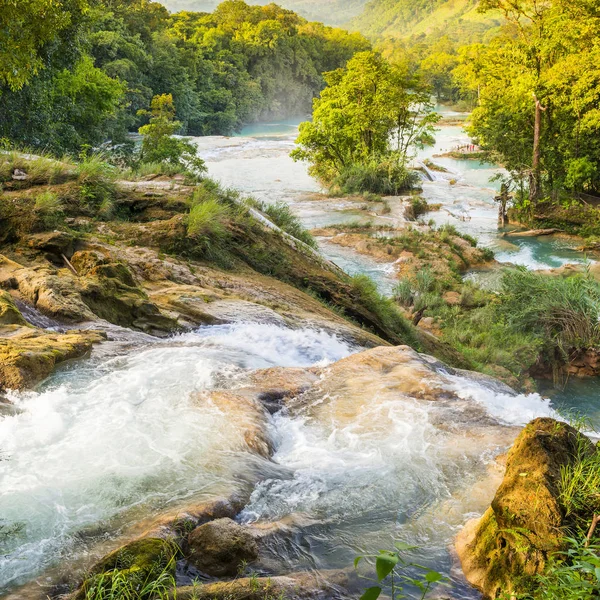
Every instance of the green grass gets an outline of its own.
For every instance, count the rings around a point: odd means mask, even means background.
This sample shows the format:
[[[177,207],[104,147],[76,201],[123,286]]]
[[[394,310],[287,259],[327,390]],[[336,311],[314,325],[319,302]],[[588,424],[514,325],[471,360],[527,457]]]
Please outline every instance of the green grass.
[[[272,222],[285,232],[315,249],[318,248],[317,242],[310,233],[306,230],[298,217],[294,215],[289,206],[284,202],[280,202],[273,204],[259,203],[259,210],[265,214]]]
[[[561,467],[560,501],[565,511],[565,516],[575,522],[576,529],[573,533],[586,533],[591,517],[595,514],[600,514],[600,451],[596,449],[590,450],[590,443],[581,433],[578,442],[577,453],[570,465]]]
[[[92,154],[81,158],[76,170],[80,201],[90,207],[98,209],[102,216],[109,216],[112,212],[112,204],[117,194],[116,181],[118,174],[118,169],[107,162],[101,154]]]
[[[351,298],[356,298],[356,302],[375,315],[384,329],[396,336],[405,344],[409,345],[416,349],[420,346],[412,326],[399,310],[392,299],[384,296],[378,292],[376,284],[368,277],[364,275],[353,276],[351,281],[352,287],[350,294]]]
[[[0,182],[12,182],[14,170],[24,171],[28,178],[21,184],[25,185],[38,185],[60,183],[76,178],[75,166],[66,160],[59,160],[48,154],[31,154],[25,149],[20,150],[0,151]]]
[[[502,302],[499,306],[499,313],[511,328],[530,333],[542,339],[549,350],[555,350],[558,358],[566,359],[571,352],[600,346],[600,285],[588,275],[576,275],[569,277],[554,277],[530,272],[523,269],[511,269],[503,275],[501,291]]]
[[[193,237],[206,236],[215,236],[222,235],[226,232],[225,221],[229,216],[230,212],[229,207],[221,203],[218,199],[214,198],[207,198],[193,205],[188,216],[188,235]]]

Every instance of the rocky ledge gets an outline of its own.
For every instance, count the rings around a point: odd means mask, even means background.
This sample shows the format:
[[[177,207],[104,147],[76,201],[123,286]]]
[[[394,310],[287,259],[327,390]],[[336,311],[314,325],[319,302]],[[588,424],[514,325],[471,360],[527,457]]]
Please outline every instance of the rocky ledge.
[[[574,524],[572,515],[568,514],[560,493],[561,471],[573,465],[581,454],[598,452],[592,442],[568,424],[544,417],[530,422],[518,437],[508,455],[505,475],[490,507],[481,518],[470,521],[457,538],[456,547],[466,576],[470,583],[482,591],[486,599],[510,597],[527,589],[532,577],[543,572],[550,556],[564,548],[565,537]]]

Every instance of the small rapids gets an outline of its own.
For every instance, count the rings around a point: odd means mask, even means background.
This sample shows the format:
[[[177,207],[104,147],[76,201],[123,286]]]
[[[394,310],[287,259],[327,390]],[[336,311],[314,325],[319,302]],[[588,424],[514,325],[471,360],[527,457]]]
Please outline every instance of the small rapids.
[[[268,427],[276,448],[272,462],[250,454],[243,442],[245,428],[211,403],[197,403],[197,391],[237,388],[250,371],[276,366],[329,368],[332,363],[361,350],[326,332],[309,329],[294,330],[271,324],[238,324],[206,327],[171,339],[143,343],[127,353],[108,355],[106,350],[54,374],[39,391],[11,395],[18,413],[0,418],[0,444],[4,460],[0,462],[0,515],[4,533],[0,561],[0,591],[31,580],[49,568],[85,555],[93,544],[146,517],[181,503],[231,494],[251,481],[258,482],[240,518],[246,522],[286,522],[296,529],[293,539],[272,538],[272,573],[285,569],[327,569],[348,567],[357,553],[385,547],[395,539],[406,539],[422,547],[422,561],[450,573],[452,562],[448,548],[454,535],[470,512],[484,509],[490,498],[490,489],[485,487],[479,496],[471,490],[514,436],[513,424],[525,422],[531,415],[552,414],[547,402],[535,395],[524,397],[457,375],[441,375],[449,392],[462,391],[453,401],[425,402],[388,392],[375,383],[346,398],[358,416],[340,421],[317,411],[338,399],[316,395],[305,408],[281,411],[269,418]],[[454,587],[470,598],[473,593],[458,575]],[[451,428],[460,421],[459,432]]]
[[[18,414],[0,417],[0,522],[4,532],[16,531],[11,536],[0,538],[0,588],[28,580],[61,557],[70,557],[88,529],[101,524],[115,530],[134,510],[139,515],[200,492],[211,496],[236,490],[249,458],[237,452],[243,432],[221,412],[206,405],[195,406],[193,392],[231,385],[247,370],[276,366],[307,366],[338,360],[353,351],[348,344],[324,332],[309,330],[289,330],[272,325],[238,324],[212,327],[137,348],[129,354],[88,360],[54,375],[40,391],[12,395]]]

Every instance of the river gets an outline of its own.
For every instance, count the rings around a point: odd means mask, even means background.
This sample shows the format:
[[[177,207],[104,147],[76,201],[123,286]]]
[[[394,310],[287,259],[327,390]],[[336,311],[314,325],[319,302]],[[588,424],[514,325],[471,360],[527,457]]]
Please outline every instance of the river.
[[[474,491],[519,425],[536,416],[555,414],[548,401],[536,394],[513,396],[463,376],[444,376],[448,388],[458,392],[464,403],[457,407],[391,397],[381,404],[380,414],[365,412],[367,421],[335,429],[299,414],[278,413],[270,417],[268,426],[276,447],[272,462],[241,451],[244,428],[203,398],[212,389],[234,389],[247,373],[265,367],[326,365],[362,350],[328,333],[307,328],[291,330],[276,324],[238,323],[202,328],[164,341],[114,328],[111,341],[96,349],[90,358],[61,368],[36,391],[11,395],[15,410],[0,416],[0,526],[12,535],[0,535],[0,593],[29,582],[60,563],[86,556],[90,548],[148,515],[193,501],[225,495],[252,485],[250,500],[239,519],[246,522],[298,519],[304,523],[291,540],[281,540],[272,546],[273,559],[292,569],[336,569],[350,566],[356,554],[387,548],[397,539],[418,545],[417,560],[450,576],[453,598],[479,598],[458,571],[451,547],[453,538],[467,518],[486,509],[492,489]],[[288,201],[309,228],[359,218],[363,214],[352,201],[325,198],[302,164],[289,160],[297,122],[250,128],[237,138],[200,138],[200,149],[213,177],[265,201]],[[451,163],[459,182],[452,186],[445,178],[423,185],[426,197],[472,213],[471,221],[456,221],[460,227],[477,227],[485,244],[500,244],[494,226],[493,190],[485,181],[491,167]],[[582,259],[559,242],[544,251],[520,241],[505,250],[507,260],[533,266]],[[350,272],[371,274],[384,289],[392,284],[389,268],[347,250],[341,251],[322,242],[323,253]],[[493,423],[491,435],[473,438],[462,432],[458,438],[444,426],[447,419],[458,419],[468,432]],[[461,138],[460,129],[444,128],[437,142],[440,150]],[[357,402],[365,402],[357,389]]]

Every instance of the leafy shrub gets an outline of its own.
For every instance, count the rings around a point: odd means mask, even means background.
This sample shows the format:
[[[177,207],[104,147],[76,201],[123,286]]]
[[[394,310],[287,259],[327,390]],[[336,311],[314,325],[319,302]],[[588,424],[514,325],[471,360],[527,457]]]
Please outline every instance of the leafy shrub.
[[[189,172],[198,176],[207,171],[204,161],[198,156],[196,147],[186,139],[173,137],[182,127],[182,123],[175,120],[175,108],[171,94],[156,95],[152,100],[150,111],[139,111],[141,115],[145,114],[150,116],[150,122],[139,129],[139,133],[143,136],[141,155],[141,163],[165,163],[185,168]]]
[[[418,173],[410,171],[402,164],[394,160],[382,162],[373,161],[367,164],[355,164],[343,169],[333,181],[333,186],[338,188],[345,194],[360,194],[366,192],[383,195],[397,195],[403,192],[414,188],[418,180]]]
[[[600,514],[600,450],[590,451],[587,438],[580,434],[578,445],[577,454],[574,461],[570,464],[561,468],[560,501],[565,510],[565,516],[574,520],[580,530],[584,530],[588,525],[589,515]]]
[[[375,555],[359,556],[354,560],[355,570],[363,559],[374,559],[377,584],[367,589],[359,600],[377,600],[383,592],[383,586],[387,584],[390,594],[391,600],[398,600],[408,597],[403,593],[406,585],[411,586],[418,589],[420,593],[418,597],[422,600],[426,598],[435,587],[448,580],[442,574],[419,564],[409,562],[403,557],[407,552],[416,548],[402,542],[396,542],[393,550],[381,550]],[[413,575],[414,571],[418,574]]]
[[[558,553],[551,557],[543,573],[534,578],[532,593],[519,596],[521,600],[593,600],[597,598],[600,587],[600,544],[590,544],[586,541],[573,538],[567,538],[568,547],[565,552]]]
[[[404,214],[405,218],[409,220],[416,220],[420,216],[426,213],[430,210],[430,206],[425,199],[419,196],[411,198],[409,205],[405,207]]]

